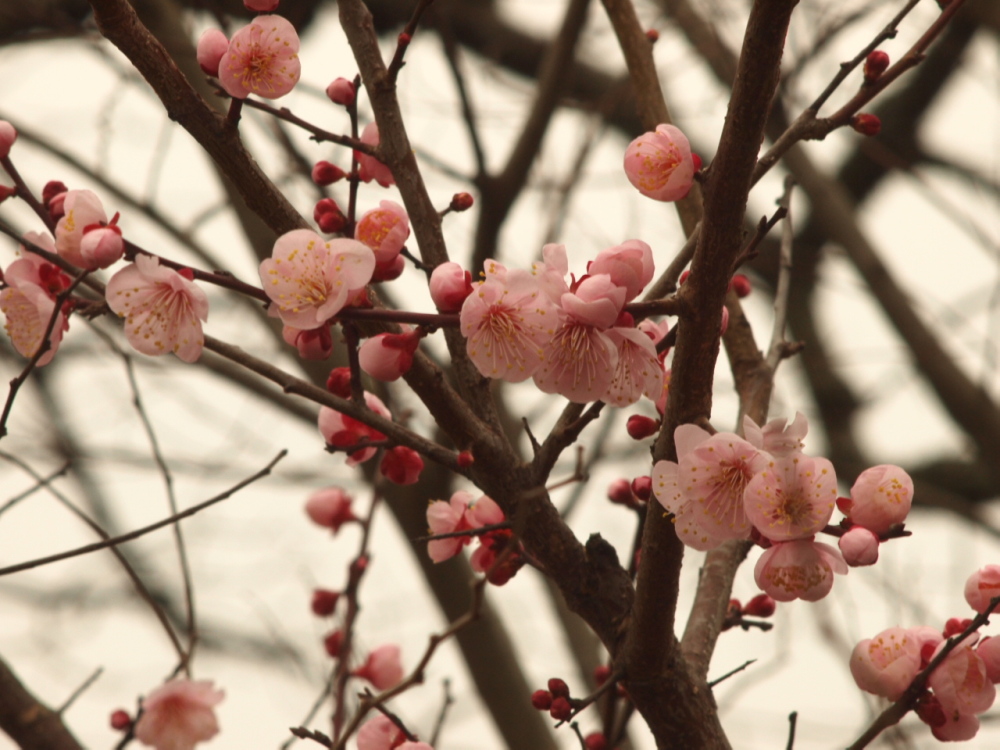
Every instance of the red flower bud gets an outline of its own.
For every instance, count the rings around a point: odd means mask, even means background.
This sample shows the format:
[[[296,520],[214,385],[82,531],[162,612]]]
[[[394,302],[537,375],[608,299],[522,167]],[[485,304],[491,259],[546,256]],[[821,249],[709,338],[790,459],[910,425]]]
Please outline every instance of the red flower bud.
[[[877,115],[866,113],[860,113],[852,117],[850,124],[852,128],[857,132],[863,135],[871,137],[878,135],[881,129],[881,122]]]
[[[584,743],[587,750],[608,750],[608,743],[606,737],[601,733],[594,732],[590,734],[585,738]]]
[[[311,178],[316,185],[323,186],[327,186],[336,182],[345,177],[345,172],[337,166],[327,161],[319,161],[313,167],[311,174]]]
[[[596,685],[599,686],[603,685],[611,676],[611,668],[607,665],[598,665],[593,672],[593,678]]]
[[[316,217],[316,221],[321,231],[327,234],[341,233],[347,225],[347,218],[337,207],[336,210],[327,211]]]
[[[658,41],[660,37],[658,30],[654,29],[648,29],[645,34],[650,43],[654,43]]]
[[[692,152],[691,157],[692,155],[693,168],[695,173],[699,172],[702,168],[703,164],[703,159],[697,154]]]
[[[632,479],[631,489],[638,499],[644,502],[649,500],[652,492],[652,481],[650,476],[642,476]]]
[[[683,285],[689,276],[691,271],[685,269],[680,275],[678,281],[678,285]]]
[[[552,678],[548,680],[548,688],[554,697],[563,697],[568,698],[570,693],[567,684],[561,678]]]
[[[455,193],[449,207],[453,212],[461,212],[467,210],[472,207],[474,203],[474,199],[472,195],[466,192]]]
[[[60,181],[50,181],[43,187],[42,194],[43,204],[48,208],[50,203],[55,196],[67,192],[68,189],[66,185]]]
[[[567,698],[561,696],[554,698],[552,704],[548,711],[553,718],[562,721],[569,719],[572,714],[572,707]]]
[[[0,185],[0,202],[4,201],[8,198],[16,194],[16,188],[8,186]]]
[[[553,696],[548,690],[535,690],[531,697],[531,702],[534,708],[541,710],[549,710],[553,701]]]
[[[456,462],[460,468],[467,468],[473,464],[475,459],[473,455],[470,451],[461,451],[456,458]]]
[[[350,398],[351,394],[350,385],[350,371],[349,367],[339,367],[333,369],[328,377],[326,384],[327,390],[337,396],[345,399]]]
[[[636,440],[642,440],[655,434],[659,431],[660,422],[649,417],[642,415],[635,414],[628,417],[626,428],[629,436]]]
[[[316,589],[313,593],[311,604],[311,609],[314,614],[321,617],[329,616],[333,614],[340,596],[339,592],[323,589]]]
[[[738,297],[743,298],[747,297],[750,293],[752,288],[751,283],[748,277],[742,274],[735,274],[730,281],[729,287]]]
[[[874,50],[866,58],[863,69],[865,83],[874,83],[888,67],[890,63],[890,58],[886,52],[879,50]]]
[[[942,726],[946,723],[947,718],[941,705],[937,697],[929,693],[926,693],[917,701],[916,712],[919,718],[925,723],[932,727],[938,727]]]
[[[742,610],[743,615],[765,618],[769,617],[774,614],[776,607],[776,603],[774,599],[766,594],[759,594],[751,599]]]
[[[339,656],[344,636],[342,631],[340,629],[333,631],[324,638],[324,647],[327,654],[332,658],[338,658]]]
[[[946,639],[964,632],[967,627],[971,624],[971,619],[967,618],[962,618],[952,617],[947,620],[944,629],[943,634]]]
[[[622,478],[613,481],[608,487],[607,496],[612,503],[625,505],[630,507],[636,505],[636,499],[632,491],[631,484],[627,479]]]
[[[132,720],[129,714],[125,710],[119,709],[114,711],[113,711],[110,717],[110,726],[117,731],[126,731],[132,726]]]

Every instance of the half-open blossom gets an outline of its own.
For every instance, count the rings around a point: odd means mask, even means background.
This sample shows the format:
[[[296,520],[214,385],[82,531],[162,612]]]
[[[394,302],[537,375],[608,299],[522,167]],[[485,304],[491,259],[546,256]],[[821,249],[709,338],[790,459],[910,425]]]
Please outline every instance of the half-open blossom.
[[[359,151],[355,151],[354,155],[358,162],[358,174],[360,179],[365,182],[375,181],[383,187],[388,187],[396,183],[390,170],[387,166],[377,159]],[[377,146],[381,143],[377,123],[371,122],[364,128],[360,137],[361,142],[370,146]]]
[[[796,599],[816,601],[826,596],[832,588],[834,573],[846,575],[848,568],[837,549],[825,544],[806,539],[778,543],[764,551],[754,570],[755,581],[762,590],[778,601],[790,601]]]
[[[879,465],[866,470],[859,475],[851,490],[851,501],[849,505],[849,511],[845,511],[852,522],[865,527],[878,534],[884,534],[894,525],[903,522],[910,510],[913,493],[913,481],[905,471],[895,465]]]
[[[878,561],[879,543],[878,535],[863,526],[854,526],[842,535],[838,541],[838,546],[847,564],[852,567],[857,567],[871,565]]]
[[[197,61],[205,74],[214,77],[218,77],[220,64],[229,47],[229,41],[223,32],[216,28],[210,28],[203,33],[198,42],[196,52]]]
[[[200,356],[204,341],[202,322],[208,319],[208,301],[205,293],[190,280],[176,270],[160,265],[159,259],[139,253],[134,262],[116,273],[109,281],[106,288],[106,300],[111,310],[125,319],[125,335],[131,345],[139,352],[153,356],[172,352],[185,362],[195,362]]]
[[[300,42],[294,27],[287,19],[276,15],[263,15],[255,18],[252,22],[235,33],[219,66],[219,83],[233,98],[244,99],[252,93],[268,99],[276,99],[290,92],[298,81],[301,73],[301,66],[298,54]]]
[[[786,458],[802,452],[804,439],[808,431],[808,420],[801,412],[797,412],[792,423],[787,425],[787,419],[780,418],[769,421],[761,428],[749,415],[745,415],[743,421],[743,432],[747,441],[777,458]]]
[[[606,331],[617,352],[617,365],[610,384],[601,399],[609,404],[620,408],[636,402],[643,395],[653,400],[659,397],[663,382],[663,369],[660,363],[652,340],[643,332],[636,328],[617,326]]]
[[[654,267],[651,248],[648,244],[640,240],[629,240],[622,244],[599,252],[597,256],[586,268],[589,275],[608,274],[613,284],[626,289],[625,302],[633,300],[652,279],[654,272]]]
[[[282,335],[285,342],[297,348],[300,357],[305,360],[314,361],[321,361],[326,359],[332,354],[333,348],[332,336],[329,327],[325,325],[313,330],[303,330],[287,325],[283,325]]]
[[[904,628],[894,627],[881,632],[873,638],[860,641],[855,647],[850,659],[850,670],[858,686],[869,693],[885,697],[892,701],[899,700],[921,669],[921,641]]]
[[[465,300],[473,291],[470,272],[462,268],[457,262],[446,262],[435,267],[429,281],[429,286],[431,297],[439,312],[444,313],[454,313],[459,312]]]
[[[25,252],[22,257],[12,262],[3,275],[6,286],[0,292],[0,307],[5,317],[5,329],[16,351],[27,359],[33,357],[43,345],[45,334],[55,313],[56,318],[48,339],[50,348],[38,359],[37,366],[43,366],[52,360],[65,332],[68,328],[68,321],[62,309],[56,313],[55,296],[69,286],[69,278],[59,269],[33,253]],[[46,236],[35,235],[27,238],[48,249],[52,247],[51,239]]]
[[[469,357],[483,376],[519,382],[533,375],[542,362],[542,347],[549,342],[560,317],[556,308],[540,291],[538,283],[528,272],[512,270],[501,275],[487,276],[464,301],[460,316],[461,333],[466,337]]]
[[[92,225],[85,227],[79,248],[84,268],[91,269],[106,268],[121,259],[125,249],[121,230],[117,225],[118,216],[117,212],[109,223],[101,225]]]
[[[424,467],[423,459],[416,451],[404,446],[395,446],[385,452],[381,461],[380,470],[385,478],[396,484],[403,485],[409,485],[417,482]]]
[[[1000,565],[987,565],[974,573],[967,579],[964,590],[965,599],[976,612],[983,613],[988,609],[991,599],[1000,595]]]
[[[1000,637],[985,637],[977,645],[976,652],[983,661],[989,678],[995,684],[1000,682]]]
[[[691,189],[695,168],[688,139],[677,127],[667,124],[659,124],[654,132],[647,132],[631,142],[625,151],[624,166],[626,175],[633,186],[646,196],[658,201],[676,201],[684,198]]]
[[[403,677],[403,669],[401,663],[399,646],[391,644],[378,647],[369,654],[364,664],[352,672],[353,676],[368,680],[378,691],[386,690],[399,684]]]
[[[405,734],[393,721],[383,714],[379,714],[362,725],[358,731],[356,738],[358,750],[396,750],[405,738]]]
[[[464,491],[456,491],[448,501],[439,500],[431,502],[428,506],[426,514],[430,535],[448,534],[472,529],[465,512],[472,501],[472,495]],[[442,539],[434,539],[428,542],[428,555],[435,562],[441,562],[455,556],[463,546],[471,543],[471,536],[454,536]]]
[[[378,334],[366,340],[361,346],[358,353],[360,368],[376,379],[388,382],[395,381],[409,370],[422,335],[420,331],[407,331],[399,334],[389,333]]]
[[[4,120],[0,120],[0,158],[8,157],[13,144],[17,137],[17,132],[13,125],[9,122]]]
[[[328,487],[312,493],[306,501],[305,510],[310,519],[318,525],[332,530],[335,535],[341,526],[346,523],[358,520],[352,510],[352,497],[340,487]]]
[[[223,691],[215,689],[211,681],[195,681],[179,678],[169,681],[146,696],[142,703],[143,712],[134,726],[135,737],[145,745],[153,747],[157,750],[191,750],[197,744],[211,739],[220,731],[214,709],[225,697]]]
[[[90,268],[80,251],[80,246],[86,228],[106,224],[108,219],[102,204],[97,195],[90,190],[71,190],[65,193],[62,206],[64,211],[55,228],[55,245],[57,253],[66,261],[80,268]]]
[[[985,664],[973,648],[967,645],[958,645],[934,670],[928,679],[928,685],[933,691],[945,712],[946,717],[954,717],[958,714],[966,714],[973,715],[983,713],[991,707],[996,697],[996,688],[988,676]]]
[[[378,208],[367,211],[358,219],[355,229],[355,238],[373,250],[377,262],[386,263],[394,259],[401,251],[410,233],[408,216],[403,207],[393,201],[383,200]]]
[[[832,516],[837,496],[836,476],[832,465],[826,458],[811,458],[801,454],[789,458],[773,460],[766,468],[755,474],[746,486],[744,498],[746,515],[761,534],[773,541],[786,541],[810,537],[824,528]]]
[[[318,427],[327,444],[332,446],[350,451],[347,463],[352,466],[370,459],[378,451],[377,447],[364,447],[351,451],[353,447],[365,442],[377,442],[385,439],[385,435],[357,420],[326,406],[319,408]],[[365,401],[368,409],[387,419],[391,419],[391,413],[381,400],[373,394],[365,392]]]
[[[347,303],[351,295],[364,287],[370,280],[375,267],[375,259],[371,249],[359,242],[349,239],[334,239],[326,242],[316,233],[306,229],[297,229],[284,234],[276,240],[271,257],[261,262],[259,271],[264,291],[272,300],[271,310],[287,325],[306,330],[318,328],[339,312]]]

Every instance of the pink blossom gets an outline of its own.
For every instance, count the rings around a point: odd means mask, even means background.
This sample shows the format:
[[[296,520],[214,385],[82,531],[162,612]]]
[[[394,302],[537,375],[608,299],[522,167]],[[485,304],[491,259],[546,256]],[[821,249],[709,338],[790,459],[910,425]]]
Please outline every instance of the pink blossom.
[[[654,272],[654,267],[651,248],[648,244],[640,240],[630,240],[620,245],[601,251],[594,260],[587,265],[587,273],[591,275],[608,274],[615,285],[626,289],[625,302],[633,300],[652,279]]]
[[[317,525],[331,529],[335,535],[341,526],[346,523],[358,520],[352,510],[352,497],[339,487],[328,487],[312,493],[306,501],[305,510],[310,519]]]
[[[765,469],[755,474],[745,488],[745,513],[761,534],[773,541],[788,541],[812,536],[824,528],[832,516],[837,495],[836,477],[832,464],[825,458],[810,458],[800,454],[790,458],[773,460]]]
[[[863,526],[880,535],[885,533],[894,525],[904,521],[910,509],[913,493],[913,483],[908,474],[899,467],[891,465],[880,465],[865,470],[856,480],[851,490],[851,501],[848,516],[853,523]]]
[[[390,170],[387,166],[377,159],[359,151],[355,151],[354,155],[358,162],[358,173],[361,180],[367,182],[374,180],[383,187],[388,187],[396,183]],[[367,145],[377,147],[380,143],[379,129],[376,123],[372,122],[365,127],[360,137],[360,141]]]
[[[358,750],[396,750],[405,736],[401,729],[384,714],[379,714],[361,726],[357,734],[356,739]]]
[[[457,262],[445,262],[434,268],[429,281],[429,285],[431,297],[440,313],[452,313],[459,312],[465,300],[473,291],[470,272],[462,268]]]
[[[466,515],[472,528],[479,528],[484,526],[498,524],[504,521],[505,517],[503,512],[493,499],[485,495],[483,495],[469,505],[467,510]]]
[[[377,262],[385,264],[395,259],[402,249],[410,233],[408,216],[403,207],[393,201],[383,200],[378,208],[369,210],[360,217],[355,228],[355,238],[373,250]]]
[[[343,106],[350,106],[355,100],[356,93],[354,83],[342,77],[338,77],[332,82],[328,86],[325,91],[329,99],[334,103]]]
[[[21,280],[11,279],[10,274],[17,264],[28,262],[23,259],[12,262],[5,275],[7,286],[0,291],[0,307],[6,318],[5,329],[16,351],[24,357],[29,359],[37,353],[45,341],[45,333],[55,311],[55,300],[47,291],[37,284]],[[37,361],[37,366],[44,366],[52,360],[65,332],[68,328],[68,322],[64,313],[59,310],[49,338],[49,348]]]
[[[873,638],[859,641],[850,658],[850,669],[855,681],[860,688],[870,693],[882,696],[894,702],[900,698],[921,669],[921,642],[908,630],[897,626],[881,632]]]
[[[616,285],[607,274],[585,276],[572,290],[561,295],[559,303],[569,318],[576,322],[595,327],[600,330],[605,330],[613,326],[618,319],[624,305],[626,294],[625,288]]]
[[[197,744],[211,739],[220,731],[214,709],[224,698],[224,691],[214,689],[212,681],[194,681],[186,679],[173,679],[150,693],[142,702],[143,712],[135,725],[135,737],[145,745],[153,747],[157,750],[191,750]]]
[[[301,358],[310,361],[321,361],[326,359],[332,354],[333,348],[332,336],[328,325],[311,330],[303,330],[286,325],[282,329],[282,335],[285,342],[296,347]]]
[[[688,139],[677,127],[667,124],[659,124],[654,132],[647,132],[631,142],[625,151],[624,166],[626,175],[633,186],[646,196],[658,201],[676,201],[686,197],[692,185],[695,170]]]
[[[378,690],[382,691],[396,686],[403,679],[403,669],[401,663],[399,646],[391,644],[378,647],[369,654],[364,664],[352,672],[353,676],[369,681]]]
[[[790,601],[796,599],[816,601],[826,596],[832,587],[834,573],[847,574],[848,568],[837,549],[808,539],[778,543],[765,551],[755,567],[754,575],[757,585],[777,601]]]
[[[937,740],[944,742],[954,742],[971,740],[977,733],[980,726],[980,721],[977,716],[970,714],[954,713],[945,717],[945,723],[931,727],[932,733]]]
[[[428,506],[426,513],[430,535],[436,535],[457,532],[472,528],[466,516],[466,511],[472,499],[472,495],[464,491],[456,491],[447,502],[440,500],[431,502]],[[428,542],[428,555],[436,563],[449,559],[458,553],[462,546],[469,544],[472,539],[468,536],[455,536],[442,539],[435,539]]]
[[[586,403],[600,399],[608,392],[616,373],[618,361],[617,349],[609,336],[593,326],[568,319],[554,334],[545,347],[545,356],[534,376],[535,385],[545,393],[557,393],[576,403]]]
[[[980,641],[976,649],[977,655],[983,660],[988,678],[995,684],[1000,681],[1000,637],[988,637]]]
[[[608,336],[617,349],[617,365],[611,384],[600,399],[616,407],[623,407],[635,402],[643,395],[654,400],[659,397],[663,384],[663,369],[657,356],[655,346],[650,338],[637,328],[615,327],[606,332]]]
[[[84,269],[106,268],[121,259],[125,249],[121,230],[117,225],[118,214],[117,213],[107,225],[92,225],[85,228],[79,247]]]
[[[261,262],[259,271],[264,290],[272,300],[271,310],[287,325],[306,330],[314,329],[323,325],[344,307],[352,294],[364,288],[370,280],[375,267],[375,258],[370,248],[350,238],[325,241],[316,233],[306,229],[297,229],[280,236],[275,243],[271,257]]]
[[[976,612],[983,613],[988,609],[991,599],[1000,595],[1000,565],[987,565],[974,573],[967,579],[964,591],[965,599]]]
[[[198,42],[196,54],[199,65],[205,74],[214,77],[218,77],[220,64],[229,47],[229,41],[221,30],[214,28],[210,28],[203,33]]]
[[[986,665],[973,648],[967,645],[960,645],[951,652],[931,674],[927,683],[939,701],[946,715],[983,713],[991,707],[996,695],[996,688],[987,675]]]
[[[18,136],[17,132],[12,124],[4,120],[0,120],[0,158],[4,158],[8,157],[13,144]]]
[[[319,429],[328,445],[349,450],[360,442],[377,442],[385,439],[385,435],[357,420],[326,406],[320,408],[318,423]],[[369,410],[387,419],[391,419],[391,413],[381,400],[373,394],[365,392],[364,397]],[[346,464],[353,466],[368,460],[377,453],[377,447],[366,447],[351,452]]]
[[[278,15],[261,15],[235,33],[219,67],[219,83],[233,98],[244,99],[252,93],[267,99],[276,99],[290,92],[298,81],[301,73],[301,67],[298,54],[300,43],[296,31],[289,21]]]
[[[670,329],[670,325],[668,320],[664,320],[657,323],[649,319],[644,319],[637,324],[637,328],[650,338],[654,344],[658,344],[666,336]]]
[[[533,375],[542,362],[542,347],[549,341],[560,318],[558,311],[540,290],[537,282],[529,273],[517,270],[498,272],[503,266],[487,262],[487,276],[464,301],[460,315],[461,332],[466,338],[469,357],[482,375],[518,383]],[[492,265],[493,275],[489,270]]]
[[[383,475],[391,482],[401,485],[409,485],[417,482],[424,467],[423,459],[416,451],[404,446],[395,446],[384,453],[380,468]]]
[[[358,353],[360,366],[366,373],[379,380],[389,382],[395,381],[409,370],[416,350],[422,337],[420,332],[408,331],[400,334],[388,333],[379,334],[366,340],[361,346]]]
[[[195,362],[200,356],[204,341],[202,326],[208,315],[208,301],[205,293],[181,273],[161,265],[158,258],[139,253],[134,262],[116,273],[109,281],[106,288],[106,301],[114,312],[125,319],[125,335],[131,345],[139,352],[153,356],[172,352],[185,362]]]
[[[855,526],[842,535],[838,541],[838,546],[847,564],[852,567],[868,566],[878,561],[879,539],[874,533],[862,526]]]
[[[797,411],[795,418],[791,424],[787,424],[787,419],[783,418],[771,420],[761,427],[749,416],[744,416],[743,425],[745,438],[752,444],[778,458],[786,458],[802,452],[803,441],[808,431],[808,422],[806,416]]]
[[[59,220],[55,229],[55,245],[57,253],[66,261],[80,268],[90,268],[81,252],[80,246],[86,227],[105,225],[108,219],[101,202],[96,194],[88,190],[71,190],[65,193],[63,204],[64,215]]]

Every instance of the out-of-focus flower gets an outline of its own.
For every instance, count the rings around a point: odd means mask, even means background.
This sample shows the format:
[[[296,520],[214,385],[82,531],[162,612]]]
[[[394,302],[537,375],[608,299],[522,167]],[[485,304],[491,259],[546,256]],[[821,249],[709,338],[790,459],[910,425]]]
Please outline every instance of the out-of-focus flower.
[[[965,599],[974,610],[980,613],[985,612],[989,605],[991,599],[1000,595],[1000,565],[987,565],[972,574],[966,581],[964,592]]]
[[[691,189],[695,170],[688,139],[677,127],[667,124],[659,124],[654,132],[648,132],[633,140],[626,149],[624,163],[626,175],[633,186],[646,196],[658,201],[676,201],[685,197]]]
[[[366,183],[374,180],[383,187],[388,187],[396,183],[388,167],[376,158],[355,150],[354,155],[358,162],[358,168],[359,178]],[[371,122],[364,128],[360,137],[361,142],[370,146],[377,146],[381,143],[377,123]]]
[[[388,480],[400,485],[409,485],[417,482],[424,467],[423,459],[416,451],[404,446],[395,446],[385,452],[380,467],[380,471]]]
[[[325,91],[328,97],[333,103],[344,106],[349,106],[354,102],[356,95],[356,91],[353,82],[341,77],[339,77],[329,84]]]
[[[4,120],[0,120],[0,158],[8,157],[13,144],[16,140],[18,133],[12,124]]]
[[[301,66],[298,54],[300,42],[294,27],[287,19],[276,15],[263,15],[256,18],[249,24],[236,32],[229,43],[228,49],[219,65],[219,83],[233,98],[244,99],[252,93],[268,99],[276,99],[290,92],[298,81],[301,73]]]
[[[55,228],[55,245],[57,253],[65,260],[80,268],[89,268],[87,262],[81,253],[80,246],[86,228],[99,226],[107,224],[108,219],[102,204],[97,195],[90,190],[69,190],[64,196],[62,206],[63,214]]]
[[[214,28],[210,28],[203,33],[199,40],[196,52],[198,63],[205,74],[214,77],[218,77],[220,64],[229,47],[229,41],[221,30]]]
[[[214,689],[212,681],[194,681],[186,679],[174,679],[151,692],[142,702],[143,712],[135,725],[135,737],[145,745],[153,747],[157,750],[190,750],[200,743],[211,739],[220,731],[214,709],[224,698],[224,691]]]
[[[311,330],[322,326],[345,306],[353,293],[363,288],[370,280],[375,267],[375,259],[371,249],[352,239],[334,239],[326,242],[316,233],[306,229],[297,229],[282,235],[275,243],[271,257],[261,262],[259,272],[264,290],[272,301],[271,310],[279,316],[285,324],[305,330]]]
[[[204,292],[190,279],[173,269],[160,265],[159,259],[139,253],[134,262],[116,273],[109,281],[106,288],[106,301],[114,312],[125,319],[125,335],[131,345],[139,352],[154,356],[172,352],[185,362],[195,362],[200,356],[204,342],[202,323],[208,316],[208,301]]]
[[[393,687],[401,681],[403,677],[399,646],[391,643],[377,648],[370,653],[362,666],[352,672],[353,676],[369,681],[376,689],[382,691]]]
[[[305,510],[310,519],[318,525],[332,530],[335,535],[341,526],[346,523],[358,520],[352,510],[352,497],[340,487],[328,487],[312,493],[306,502]]]
[[[320,408],[318,423],[319,429],[328,445],[348,450],[362,442],[377,442],[385,439],[385,435],[357,420],[326,406]],[[373,394],[365,392],[364,396],[367,408],[379,415],[391,420],[391,413],[381,400]],[[351,452],[347,461],[348,465],[353,466],[368,460],[377,453],[377,447],[364,447]]]

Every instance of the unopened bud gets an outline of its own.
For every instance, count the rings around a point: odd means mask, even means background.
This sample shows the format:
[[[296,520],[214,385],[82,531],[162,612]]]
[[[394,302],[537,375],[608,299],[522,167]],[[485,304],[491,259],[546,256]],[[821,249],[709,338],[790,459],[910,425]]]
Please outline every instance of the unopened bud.
[[[652,492],[652,480],[650,476],[641,476],[633,479],[631,485],[631,489],[638,499],[644,502],[649,500]]]
[[[636,440],[642,440],[655,434],[659,431],[660,426],[660,422],[649,417],[642,415],[635,414],[630,416],[627,421],[626,428],[629,436]]]
[[[412,36],[410,34],[403,32],[398,35],[398,42],[399,46],[405,46],[409,45],[412,40]]]
[[[327,161],[319,161],[313,167],[311,173],[311,178],[316,185],[323,186],[327,186],[336,182],[345,177],[345,172],[335,165]]]
[[[311,604],[311,609],[314,614],[321,617],[329,616],[333,614],[340,596],[339,592],[323,589],[316,589],[313,593]]]
[[[280,0],[243,0],[246,9],[257,12],[269,13],[277,9]]]
[[[636,499],[632,491],[630,482],[627,479],[621,478],[613,481],[608,487],[607,494],[608,499],[613,503],[629,506],[633,506]]]
[[[327,390],[338,397],[346,399],[350,398],[351,394],[351,376],[349,366],[335,368],[331,371],[326,383]]]
[[[547,685],[549,690],[554,697],[564,697],[568,698],[569,694],[570,694],[568,686],[565,681],[559,678],[549,678]]]
[[[334,80],[326,89],[326,93],[328,97],[333,103],[345,106],[349,106],[354,102],[356,95],[356,90],[354,84],[350,81],[341,77]]]
[[[324,639],[324,648],[327,654],[332,658],[338,658],[340,653],[341,647],[343,643],[344,636],[342,631],[338,629],[327,635]]]
[[[752,289],[751,283],[748,277],[742,274],[737,274],[732,277],[729,286],[730,288],[738,297],[743,298],[747,297],[750,293]]]
[[[462,451],[456,455],[456,462],[460,468],[467,468],[473,464],[475,460],[473,454],[469,451]]]
[[[129,714],[125,710],[119,709],[114,711],[113,711],[110,717],[110,726],[117,731],[126,731],[132,726],[132,720]]]
[[[947,620],[944,629],[943,634],[946,639],[962,633],[971,624],[972,620],[968,618],[962,618],[952,617]]]
[[[878,135],[881,129],[881,122],[879,117],[873,114],[867,113],[860,113],[852,117],[850,124],[852,128],[857,132],[863,135],[871,137]]]
[[[572,714],[572,706],[566,697],[555,697],[548,711],[553,718],[562,721],[569,719]]]
[[[449,207],[453,212],[460,212],[470,209],[474,204],[474,199],[472,195],[466,192],[455,193]]]
[[[650,43],[655,43],[659,40],[660,36],[658,30],[654,29],[648,29],[645,34]]]
[[[866,58],[863,69],[865,83],[874,83],[888,67],[890,63],[890,58],[886,52],[879,50],[874,50]]]
[[[604,734],[596,732],[590,734],[585,738],[584,743],[586,750],[608,750],[608,742]]]
[[[686,281],[690,274],[690,270],[684,270],[680,275],[678,279],[678,285],[683,285]]]
[[[49,181],[43,186],[42,195],[43,204],[51,210],[50,203],[56,196],[67,192],[68,188],[62,181]]]
[[[742,614],[750,616],[765,618],[769,617],[774,614],[776,607],[776,603],[774,599],[766,594],[759,594],[751,599],[746,606],[742,608]]]
[[[611,676],[611,668],[607,665],[600,665],[595,667],[593,673],[593,678],[596,685],[599,686],[603,685]]]
[[[531,702],[533,707],[539,710],[549,710],[552,704],[553,698],[552,694],[547,690],[535,690],[531,697]]]

